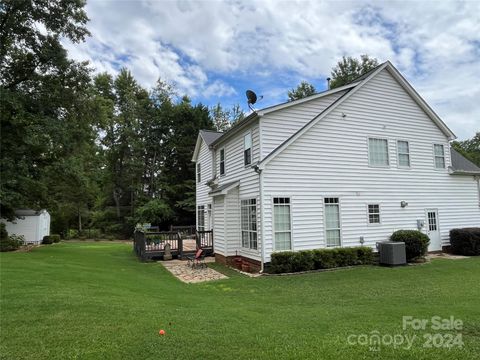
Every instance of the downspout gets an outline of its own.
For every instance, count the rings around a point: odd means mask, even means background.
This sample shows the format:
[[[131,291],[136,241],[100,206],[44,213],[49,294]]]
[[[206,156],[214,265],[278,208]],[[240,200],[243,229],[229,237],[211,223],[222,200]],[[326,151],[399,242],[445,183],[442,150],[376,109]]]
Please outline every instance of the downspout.
[[[477,183],[478,197],[478,204],[480,208],[480,176],[474,176],[474,180],[475,178]]]
[[[260,273],[263,273],[264,269],[265,250],[264,241],[264,209],[263,186],[263,182],[262,169],[260,169],[257,164],[254,168],[255,170],[259,175],[259,186],[260,208],[260,227],[261,235],[260,233],[261,247],[261,266]]]

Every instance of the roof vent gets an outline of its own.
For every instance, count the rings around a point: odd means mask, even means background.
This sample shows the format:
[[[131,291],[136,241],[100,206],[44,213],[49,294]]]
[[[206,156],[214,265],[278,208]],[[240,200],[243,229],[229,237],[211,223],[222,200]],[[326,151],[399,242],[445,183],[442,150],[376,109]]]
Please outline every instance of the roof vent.
[[[326,77],[327,83],[327,89],[330,90],[330,83],[331,79],[329,76],[327,79]]]

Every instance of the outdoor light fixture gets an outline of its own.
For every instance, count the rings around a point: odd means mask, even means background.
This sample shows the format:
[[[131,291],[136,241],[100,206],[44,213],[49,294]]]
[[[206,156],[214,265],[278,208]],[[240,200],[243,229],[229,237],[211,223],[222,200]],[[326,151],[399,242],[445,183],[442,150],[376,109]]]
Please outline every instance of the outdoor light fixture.
[[[405,201],[401,201],[400,205],[401,205],[402,208],[406,208],[404,207],[408,206],[408,203]]]

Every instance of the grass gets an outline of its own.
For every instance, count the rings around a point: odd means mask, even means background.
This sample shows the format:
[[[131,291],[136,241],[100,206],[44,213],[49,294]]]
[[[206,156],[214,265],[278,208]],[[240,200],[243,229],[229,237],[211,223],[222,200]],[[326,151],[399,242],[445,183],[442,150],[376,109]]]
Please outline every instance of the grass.
[[[105,242],[91,243],[80,242],[58,244],[23,253],[1,253],[1,308],[0,359],[321,359],[477,359],[480,352],[480,259],[450,260],[436,260],[428,264],[398,268],[363,267],[349,270],[289,276],[249,278],[218,265],[212,266],[228,275],[231,279],[201,284],[184,284],[173,277],[158,263],[138,263],[127,244]],[[409,350],[382,345],[379,351],[371,351],[368,346],[350,345],[346,341],[350,334],[404,334],[401,318],[405,315],[428,319],[436,315],[447,318],[451,315],[463,320],[463,348],[423,348],[425,331],[406,331],[420,337]],[[158,336],[159,329],[165,329],[166,336]]]

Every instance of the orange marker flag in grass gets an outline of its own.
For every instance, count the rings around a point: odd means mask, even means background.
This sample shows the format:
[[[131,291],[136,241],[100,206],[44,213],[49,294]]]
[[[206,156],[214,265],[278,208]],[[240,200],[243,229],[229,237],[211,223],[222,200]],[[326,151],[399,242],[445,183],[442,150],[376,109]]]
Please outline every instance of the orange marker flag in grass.
[[[161,336],[166,334],[165,330],[161,329],[160,331],[159,329],[159,335],[161,335]]]

